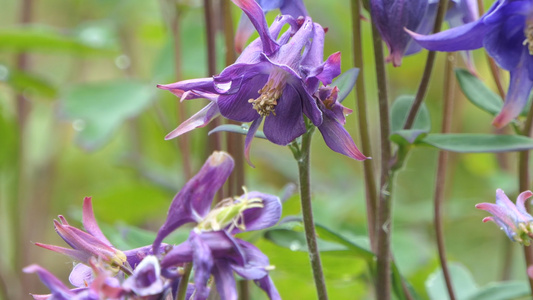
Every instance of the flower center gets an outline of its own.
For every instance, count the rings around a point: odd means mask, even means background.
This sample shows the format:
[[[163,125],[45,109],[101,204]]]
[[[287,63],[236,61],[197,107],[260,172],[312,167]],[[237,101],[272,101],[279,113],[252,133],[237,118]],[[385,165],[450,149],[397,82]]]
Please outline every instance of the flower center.
[[[277,100],[279,99],[286,84],[286,76],[285,72],[276,70],[270,74],[267,83],[257,92],[261,95],[255,99],[249,99],[248,102],[252,103],[253,109],[257,111],[261,116],[265,117],[270,115],[271,113],[275,115],[275,107],[277,104]]]
[[[244,199],[234,198],[228,198],[223,200],[213,209],[207,215],[196,227],[197,230],[202,231],[218,231],[230,225],[229,231],[231,231],[235,228],[239,228],[243,231],[246,229],[243,218],[243,212],[248,209],[253,208],[263,208],[264,206],[261,198],[254,198],[248,199],[246,189]]]
[[[528,17],[526,21],[525,27],[524,30],[525,39],[523,42],[524,47],[526,45],[528,46],[529,54],[532,55],[533,55],[533,17]]]

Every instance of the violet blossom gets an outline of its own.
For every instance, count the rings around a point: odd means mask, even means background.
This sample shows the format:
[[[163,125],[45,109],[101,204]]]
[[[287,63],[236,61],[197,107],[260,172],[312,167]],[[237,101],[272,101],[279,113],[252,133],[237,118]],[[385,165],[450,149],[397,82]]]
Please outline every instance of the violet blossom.
[[[481,203],[476,205],[476,208],[485,210],[494,216],[484,218],[483,222],[491,221],[497,224],[507,235],[512,241],[515,241],[525,245],[529,245],[533,236],[533,217],[526,211],[525,204],[526,200],[533,195],[531,191],[522,192],[517,198],[516,205],[512,203],[502,190],[498,189],[496,192],[496,203]]]
[[[162,258],[161,265],[163,269],[169,268],[186,263],[192,262],[194,269],[195,299],[205,299],[208,294],[207,283],[212,274],[222,300],[228,300],[237,299],[237,295],[234,272],[246,279],[253,280],[266,292],[270,299],[281,299],[268,273],[271,268],[267,257],[254,245],[233,236],[241,232],[265,229],[277,223],[281,215],[281,203],[278,197],[258,192],[245,192],[243,196],[222,200],[211,210],[211,205],[215,194],[229,177],[234,165],[233,159],[225,152],[215,152],[208,159],[201,169],[181,190],[173,200],[168,212],[168,217],[160,229],[154,242],[154,253],[158,251],[161,241],[173,231],[185,223],[195,223],[195,227],[190,233],[188,240],[176,246]]]
[[[430,50],[443,51],[471,50],[484,47],[488,53],[497,63],[500,67],[510,72],[510,83],[503,108],[493,121],[493,125],[500,128],[506,125],[519,115],[526,105],[533,85],[533,3],[529,0],[499,0],[482,16],[476,21],[435,34],[426,36],[410,32],[411,36],[423,47]]]
[[[307,131],[304,115],[316,126],[323,124],[323,117],[316,100],[312,96],[321,82],[325,85],[330,84],[333,78],[340,74],[340,53],[334,53],[323,63],[324,29],[308,17],[297,19],[287,15],[279,16],[268,29],[261,7],[254,0],[233,0],[245,12],[258,32],[260,37],[247,46],[235,63],[225,69],[217,77],[187,80],[158,87],[172,92],[183,100],[205,98],[211,101],[208,105],[167,135],[165,139],[171,139],[196,128],[204,126],[220,114],[226,118],[241,122],[252,122],[245,140],[245,157],[249,162],[249,152],[252,139],[264,119],[263,131],[268,140],[279,145],[287,145]],[[284,24],[289,24],[290,28],[277,39]]]

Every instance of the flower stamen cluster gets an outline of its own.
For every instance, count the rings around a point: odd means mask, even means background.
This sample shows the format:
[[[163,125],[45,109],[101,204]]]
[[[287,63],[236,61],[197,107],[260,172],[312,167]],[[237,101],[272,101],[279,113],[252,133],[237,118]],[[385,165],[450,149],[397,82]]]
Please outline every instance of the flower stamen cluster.
[[[258,92],[261,95],[255,99],[249,99],[248,102],[252,104],[253,109],[257,111],[258,114],[264,117],[269,116],[271,112],[274,116],[276,115],[275,110],[278,100],[281,96],[286,85],[287,76],[281,71],[275,71],[271,73],[267,82]]]
[[[526,38],[525,39],[523,42],[524,47],[525,46],[527,45],[528,49],[530,55],[533,55],[533,17],[529,17],[526,21],[526,25],[524,27],[524,34]]]

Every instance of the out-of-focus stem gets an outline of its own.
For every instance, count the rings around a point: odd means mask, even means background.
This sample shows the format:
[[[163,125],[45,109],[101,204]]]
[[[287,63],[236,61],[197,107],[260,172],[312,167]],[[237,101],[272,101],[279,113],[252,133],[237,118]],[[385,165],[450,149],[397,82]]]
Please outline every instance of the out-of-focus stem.
[[[182,66],[181,39],[180,29],[179,25],[180,21],[180,13],[177,5],[174,2],[175,12],[172,16],[171,25],[171,29],[173,34],[174,46],[175,77],[178,82],[182,77]],[[188,134],[183,134],[177,141],[178,147],[182,155],[183,175],[185,180],[192,178],[192,166],[190,154],[190,142]],[[187,119],[187,111],[185,105],[179,105],[177,112],[177,123],[180,124]]]
[[[530,181],[529,163],[530,159],[529,151],[523,151],[519,153],[519,193],[530,189],[529,185]],[[533,121],[533,109],[530,109],[521,135],[531,137]],[[526,268],[533,265],[533,248],[530,246],[524,246],[523,248],[526,265]],[[527,276],[532,294],[533,294],[533,279]],[[531,206],[529,201],[526,201],[526,208],[528,212],[531,212]]]
[[[308,250],[311,265],[318,299],[320,300],[324,300],[328,299],[326,285],[321,263],[320,255],[317,243],[317,238],[313,219],[310,184],[310,147],[312,134],[315,127],[311,127],[302,137],[301,147],[299,153],[295,157],[298,165],[299,177],[299,184],[302,210],[304,227]]]
[[[377,225],[376,232],[377,238],[376,249],[377,263],[376,294],[378,300],[389,300],[391,289],[391,264],[390,245],[391,223],[391,201],[392,181],[390,164],[391,162],[391,147],[389,139],[390,133],[388,97],[385,66],[383,54],[382,39],[372,20],[372,31],[376,71],[378,91],[380,133],[381,149],[381,172],[380,179],[379,200],[377,210]]]
[[[365,155],[371,155],[371,145],[368,126],[367,117],[365,86],[363,71],[364,71],[363,58],[363,52],[362,47],[363,43],[361,31],[361,5],[360,0],[351,0],[352,34],[353,48],[354,66],[359,68],[359,75],[356,84],[356,106],[358,114],[358,125],[360,137],[360,147]],[[371,248],[374,252],[376,249],[376,240],[375,236],[376,220],[377,195],[376,180],[372,160],[364,160],[363,165],[366,197],[367,217],[367,223]]]
[[[447,151],[439,151],[435,186],[434,205],[434,221],[439,259],[443,273],[449,297],[450,300],[455,300],[455,297],[446,259],[445,245],[442,220],[442,207],[444,203],[444,199],[448,153]],[[451,130],[453,111],[453,96],[455,87],[455,83],[453,71],[456,57],[454,53],[448,53],[446,57],[445,72],[443,114],[442,128],[441,133],[449,133]]]
[[[213,0],[204,0],[204,20],[206,28],[207,52],[208,72],[208,76],[212,76],[216,74],[216,41],[215,19],[215,15],[213,12]],[[210,155],[213,151],[221,149],[221,142],[219,133],[215,133],[208,137],[208,151],[207,155]],[[208,124],[208,129],[211,130],[215,128],[220,125],[220,121],[218,117]]]
[[[410,129],[414,122],[419,109],[425,97],[431,76],[435,60],[436,55],[436,51],[429,51],[427,57],[425,66],[421,81],[419,85],[417,93],[414,101],[404,125],[404,129]],[[440,31],[446,10],[447,10],[448,0],[440,0],[438,5],[438,9],[433,31],[435,33]]]
[[[180,281],[176,295],[176,300],[185,300],[186,298],[186,293],[188,285],[189,279],[190,274],[192,269],[192,263],[187,263],[184,268],[184,273]]]

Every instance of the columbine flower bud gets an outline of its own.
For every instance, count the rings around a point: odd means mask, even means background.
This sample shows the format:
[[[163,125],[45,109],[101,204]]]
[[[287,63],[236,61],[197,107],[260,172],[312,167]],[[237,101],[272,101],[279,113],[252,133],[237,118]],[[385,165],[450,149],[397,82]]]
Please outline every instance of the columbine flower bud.
[[[527,246],[530,245],[533,234],[533,218],[526,210],[525,205],[525,201],[533,195],[531,191],[522,192],[517,198],[516,205],[512,203],[502,190],[498,189],[496,192],[496,203],[481,203],[476,205],[476,208],[485,210],[493,215],[492,217],[487,217],[483,219],[483,222],[491,221],[496,223],[507,235],[512,241],[518,242]]]

